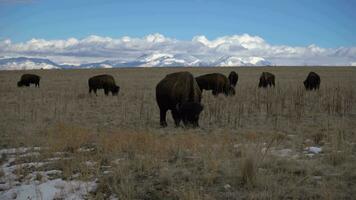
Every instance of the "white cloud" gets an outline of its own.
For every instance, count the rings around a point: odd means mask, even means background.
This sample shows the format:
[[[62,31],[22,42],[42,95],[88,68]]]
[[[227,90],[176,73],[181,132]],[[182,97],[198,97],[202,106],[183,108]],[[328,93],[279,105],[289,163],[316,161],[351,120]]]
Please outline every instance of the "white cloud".
[[[158,33],[139,38],[126,36],[119,38],[104,37],[92,35],[82,39],[72,38],[64,40],[55,40],[33,39],[25,42],[15,43],[8,39],[0,41],[0,57],[22,56],[39,57],[45,57],[63,63],[68,62],[83,63],[95,61],[110,60],[133,61],[144,55],[155,54],[182,55],[186,58],[191,56],[203,62],[212,62],[224,59],[225,65],[234,65],[240,63],[261,63],[259,64],[271,63],[277,65],[354,65],[356,58],[356,47],[323,48],[313,44],[306,46],[271,45],[262,38],[258,36],[252,36],[248,34],[236,35],[219,37],[211,40],[202,35],[193,37],[192,40],[179,40],[166,37]]]

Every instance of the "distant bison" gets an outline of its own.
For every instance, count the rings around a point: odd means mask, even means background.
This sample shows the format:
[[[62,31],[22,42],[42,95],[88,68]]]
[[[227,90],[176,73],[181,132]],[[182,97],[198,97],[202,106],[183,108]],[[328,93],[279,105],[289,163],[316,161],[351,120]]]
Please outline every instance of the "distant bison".
[[[230,85],[234,87],[235,87],[238,81],[238,75],[235,71],[231,71],[228,77],[229,81],[230,81]]]
[[[208,74],[197,77],[196,76],[196,80],[198,84],[201,91],[206,90],[212,90],[212,94],[215,96],[216,96],[221,93],[225,94],[226,96],[231,95],[235,95],[235,90],[230,84],[230,82],[226,76],[222,74],[218,73],[211,73],[213,74]]]
[[[303,82],[306,90],[311,90],[315,89],[313,90],[319,89],[320,83],[321,82],[320,77],[317,73],[313,72],[310,72],[307,77],[305,81]]]
[[[88,80],[89,88],[89,94],[93,90],[96,95],[97,89],[104,89],[105,96],[106,95],[108,95],[110,91],[114,97],[116,95],[119,93],[120,87],[115,84],[115,82],[114,78],[110,75],[109,75],[103,74],[105,75],[99,75],[92,77]]]
[[[262,87],[266,88],[268,86],[275,86],[275,75],[274,75],[271,73],[267,72],[263,72],[260,77],[260,79],[258,87]]]
[[[176,73],[168,74],[165,78],[158,83],[156,87],[156,100],[160,110],[160,124],[163,128],[167,126],[166,118],[166,114],[167,110],[171,110],[172,116],[175,122],[176,127],[178,127],[182,119],[184,126],[191,126],[195,127],[199,126],[199,116],[202,110],[203,110],[203,106],[200,104],[201,100],[201,91],[192,74],[188,72],[178,72]]]
[[[17,86],[20,87],[25,86],[29,87],[31,83],[32,84],[35,84],[35,87],[39,87],[40,83],[40,76],[32,74],[23,74],[20,79],[21,80],[17,82]]]

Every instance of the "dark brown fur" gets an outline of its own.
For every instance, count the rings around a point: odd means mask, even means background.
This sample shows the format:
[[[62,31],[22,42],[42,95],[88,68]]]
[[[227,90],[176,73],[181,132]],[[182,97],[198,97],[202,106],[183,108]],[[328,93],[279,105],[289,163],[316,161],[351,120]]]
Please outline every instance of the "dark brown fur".
[[[319,89],[321,80],[320,81],[320,77],[317,73],[313,72],[310,72],[307,77],[305,81],[303,82],[306,90],[314,90]]]
[[[235,95],[235,91],[233,87],[230,85],[230,81],[229,80],[225,75],[218,73],[211,73],[213,74],[208,74],[197,77],[196,76],[196,80],[198,84],[201,91],[206,90],[212,90],[212,94],[215,96],[216,96],[221,93],[225,94],[226,96],[231,95]]]
[[[273,86],[274,88],[275,84],[275,75],[274,75],[271,73],[267,72],[263,72],[260,77],[260,79],[258,87],[263,87],[265,88],[269,86]]]
[[[160,123],[162,127],[167,126],[166,117],[166,112],[170,109],[176,126],[179,126],[181,119],[186,127],[190,125],[194,127],[199,126],[199,116],[202,110],[203,110],[203,106],[200,104],[201,100],[201,92],[198,85],[195,80],[192,74],[188,72],[176,72],[168,75],[156,85],[156,100],[160,110]]]
[[[31,83],[32,84],[35,84],[35,87],[39,87],[40,85],[40,76],[32,74],[23,74],[20,79],[20,81],[18,81],[17,86],[20,87],[24,86],[29,87]]]
[[[238,79],[238,75],[235,71],[231,71],[228,77],[229,81],[230,81],[230,85],[234,87],[237,85]]]
[[[115,84],[115,82],[114,78],[110,75],[103,74],[105,75],[99,75],[92,77],[88,80],[89,90],[89,94],[93,90],[96,95],[97,89],[104,89],[105,96],[106,95],[108,95],[110,91],[111,92],[113,96],[118,94],[120,89],[120,87]]]

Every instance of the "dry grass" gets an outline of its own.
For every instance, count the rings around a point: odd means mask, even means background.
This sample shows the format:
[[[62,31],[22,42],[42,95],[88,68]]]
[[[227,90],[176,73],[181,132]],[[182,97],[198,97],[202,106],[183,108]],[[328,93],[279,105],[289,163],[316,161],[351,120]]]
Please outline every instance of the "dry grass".
[[[42,166],[42,170],[56,169],[62,172],[59,176],[64,179],[98,180],[99,188],[90,196],[95,199],[107,198],[111,195],[124,199],[349,199],[356,195],[356,135],[355,80],[356,70],[352,68],[313,68],[322,78],[320,91],[305,92],[302,83],[310,69],[301,67],[285,68],[235,68],[240,77],[236,90],[236,96],[227,98],[222,96],[215,98],[208,92],[204,92],[203,98],[204,110],[201,115],[200,124],[201,128],[195,129],[174,128],[172,119],[168,114],[168,127],[164,129],[159,127],[159,114],[155,99],[155,84],[167,74],[176,71],[189,70],[195,75],[213,72],[229,73],[233,68],[191,68],[76,70],[42,70],[32,72],[41,75],[41,88],[17,88],[16,83],[23,71],[0,71],[0,108],[3,114],[0,118],[0,147],[42,146],[41,155],[17,159],[17,163],[28,161],[45,161],[56,156],[61,158],[49,164]],[[112,74],[122,89],[117,97],[106,97],[101,91],[97,97],[88,95],[87,80],[91,76],[104,73]],[[276,87],[264,90],[257,88],[258,78],[262,71],[270,71],[276,75],[277,82]],[[311,146],[317,146],[323,149],[322,153],[312,156],[305,155],[304,148]],[[19,167],[17,174],[22,176],[34,170]],[[288,149],[287,154],[283,155],[283,149]],[[39,173],[37,178],[42,179]]]

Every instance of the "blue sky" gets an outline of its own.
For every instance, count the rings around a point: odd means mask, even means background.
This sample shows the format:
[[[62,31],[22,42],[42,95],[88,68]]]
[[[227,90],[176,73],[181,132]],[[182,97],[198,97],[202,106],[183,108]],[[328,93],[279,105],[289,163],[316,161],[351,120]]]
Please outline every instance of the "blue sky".
[[[356,1],[350,0],[248,0],[243,1],[235,0],[218,1],[208,0],[152,0],[148,1],[128,0],[115,1],[111,0],[94,1],[88,0],[0,0],[0,40],[10,39],[14,42],[23,42],[35,38],[40,38],[48,40],[57,39],[66,39],[71,37],[82,38],[92,35],[106,36],[115,38],[124,36],[139,37],[154,33],[160,33],[167,37],[176,38],[180,40],[190,40],[197,35],[205,35],[208,39],[212,39],[223,36],[247,33],[247,34],[259,36],[271,44],[276,45],[304,46],[314,44],[324,48],[347,47],[356,46]]]

